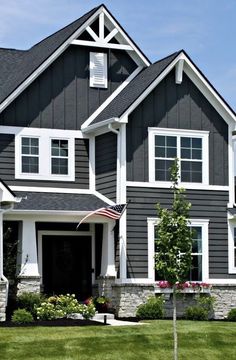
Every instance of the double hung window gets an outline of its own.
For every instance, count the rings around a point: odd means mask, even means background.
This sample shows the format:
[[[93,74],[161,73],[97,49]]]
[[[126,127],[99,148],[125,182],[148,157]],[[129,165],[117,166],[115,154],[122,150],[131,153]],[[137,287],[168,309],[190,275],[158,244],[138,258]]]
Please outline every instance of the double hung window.
[[[163,182],[170,181],[171,167],[173,165],[175,158],[179,158],[180,174],[180,181],[184,183],[201,183],[208,184],[208,133],[204,132],[194,132],[186,130],[185,131],[164,129],[150,128],[149,131],[149,175],[150,181],[154,182],[159,181]]]
[[[38,138],[30,137],[22,137],[21,140],[21,169],[22,173],[33,173],[37,174],[39,171],[39,140]]]

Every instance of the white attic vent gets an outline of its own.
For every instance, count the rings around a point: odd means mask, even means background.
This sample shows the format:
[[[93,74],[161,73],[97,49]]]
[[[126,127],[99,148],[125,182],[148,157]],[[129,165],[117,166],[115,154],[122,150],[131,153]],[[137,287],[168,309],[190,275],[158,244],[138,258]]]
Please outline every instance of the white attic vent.
[[[108,88],[107,87],[107,54],[105,53],[90,52],[90,87]]]

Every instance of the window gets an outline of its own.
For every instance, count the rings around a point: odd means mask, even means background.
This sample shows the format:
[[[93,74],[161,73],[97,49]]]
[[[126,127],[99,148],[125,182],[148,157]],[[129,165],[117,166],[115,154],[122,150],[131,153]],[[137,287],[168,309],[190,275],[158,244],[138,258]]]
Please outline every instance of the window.
[[[90,87],[107,88],[107,54],[105,53],[100,53],[90,52]]]
[[[43,129],[37,129],[38,136],[34,136],[35,129],[23,129],[22,133],[15,135],[15,177],[19,179],[46,180],[69,181],[75,181],[75,136],[62,137],[61,135],[70,135],[70,131]]]
[[[161,181],[163,182],[170,181],[170,169],[174,162],[175,158],[178,158],[180,162],[180,181],[184,183],[201,183],[208,184],[208,132],[197,131],[195,132],[188,130],[180,131],[181,130],[149,128],[149,178],[151,182]]]
[[[38,138],[26,137],[22,137],[21,140],[21,169],[22,173],[36,173],[36,175],[39,171],[39,140]]]
[[[51,173],[54,174],[64,174],[64,175],[68,174],[68,140],[52,139],[51,142]]]
[[[192,256],[192,267],[189,272],[189,281],[207,281],[209,276],[208,263],[208,228],[209,220],[203,219],[199,220],[195,220],[191,219],[191,227],[193,231]],[[155,239],[156,241],[156,228],[158,225],[158,219],[152,218],[148,218],[148,250],[149,272],[149,277],[151,277],[155,280],[162,280],[154,269]]]

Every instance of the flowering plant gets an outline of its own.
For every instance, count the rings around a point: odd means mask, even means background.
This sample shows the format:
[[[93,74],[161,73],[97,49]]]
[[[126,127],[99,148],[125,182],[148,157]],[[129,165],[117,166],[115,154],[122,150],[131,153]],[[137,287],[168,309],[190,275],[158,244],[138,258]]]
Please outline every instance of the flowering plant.
[[[190,289],[197,290],[205,289],[209,289],[213,286],[212,285],[205,282],[195,282],[187,281],[183,283],[181,283],[177,282],[175,285],[178,290]],[[163,280],[156,283],[160,288],[164,289],[168,288],[172,288],[174,284],[169,283],[168,281]]]

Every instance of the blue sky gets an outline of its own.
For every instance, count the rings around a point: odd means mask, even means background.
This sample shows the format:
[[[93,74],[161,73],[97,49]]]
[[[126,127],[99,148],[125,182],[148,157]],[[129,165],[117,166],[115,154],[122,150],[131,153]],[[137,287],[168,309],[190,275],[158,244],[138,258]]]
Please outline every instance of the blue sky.
[[[230,105],[236,110],[236,0],[122,0],[104,0],[104,3],[151,61],[155,61],[175,51],[183,48]],[[35,43],[76,19],[97,5],[102,1],[89,0],[0,0],[0,47],[27,49]]]

